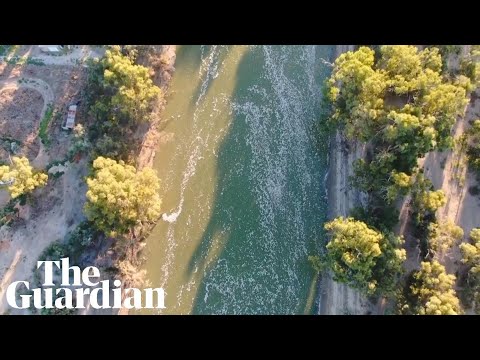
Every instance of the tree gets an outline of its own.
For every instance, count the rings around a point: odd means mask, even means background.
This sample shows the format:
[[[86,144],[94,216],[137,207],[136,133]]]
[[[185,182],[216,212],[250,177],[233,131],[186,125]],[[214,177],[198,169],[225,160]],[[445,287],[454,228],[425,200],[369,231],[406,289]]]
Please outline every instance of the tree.
[[[359,136],[364,140],[368,139],[372,134],[375,119],[381,116],[383,109],[383,98],[386,87],[386,83],[383,73],[377,72],[373,69],[374,61],[374,51],[366,47],[360,47],[358,51],[345,53],[339,56],[335,62],[331,78],[327,81],[328,89],[328,97],[334,104],[337,110],[332,117],[334,121],[338,121],[344,125],[347,136],[351,138],[355,136]]]
[[[413,207],[416,213],[422,218],[427,213],[433,213],[446,204],[446,198],[444,193],[442,190],[438,190],[434,191],[433,186],[430,180],[424,176],[423,172],[417,172],[415,178],[414,184],[412,189]]]
[[[412,201],[418,233],[422,232],[422,242],[424,249],[427,244],[428,223],[435,218],[435,212],[446,203],[445,192],[436,189],[417,167],[418,159],[425,156],[428,152],[453,146],[452,130],[458,116],[463,115],[468,101],[467,93],[471,88],[471,80],[464,76],[443,76],[441,51],[437,48],[430,48],[420,51],[414,46],[395,45],[391,46],[381,46],[379,54],[366,47],[361,47],[356,51],[342,54],[335,62],[331,76],[327,83],[327,96],[332,106],[331,120],[337,124],[348,140],[357,140],[366,143],[366,157],[354,162],[354,173],[351,183],[360,190],[368,194],[368,203],[358,213],[372,226],[384,233],[378,244],[386,244],[385,239],[390,238],[391,220],[397,218],[391,211],[386,218],[385,213],[390,211],[393,202],[401,195],[412,194]],[[395,273],[401,256],[386,256],[387,251],[380,246],[380,254],[369,252],[367,257],[349,258],[349,245],[354,246],[355,242],[343,243],[344,249],[332,240],[329,244],[331,265],[335,276],[360,288],[379,288],[380,270],[388,268],[382,261],[398,261],[386,272]],[[443,228],[431,228],[431,239],[432,245],[442,251],[459,234],[454,227],[451,234]],[[398,241],[392,241],[391,254],[396,250]],[[342,251],[348,254],[342,258]]]
[[[461,69],[462,73],[470,79],[473,89],[474,89],[480,85],[480,45],[472,45],[471,47],[470,54],[466,58],[462,60],[461,65]]]
[[[161,93],[161,89],[154,85],[150,77],[148,68],[140,65],[135,65],[131,56],[126,56],[122,54],[118,46],[114,46],[107,51],[102,61],[104,68],[104,86],[113,90],[113,95],[111,98],[111,106],[132,119],[142,121],[146,119],[147,112],[151,107],[152,103]]]
[[[443,190],[437,190],[435,191],[427,191],[419,193],[417,198],[416,198],[419,208],[429,211],[434,212],[446,204],[446,198]]]
[[[459,302],[454,287],[456,276],[446,273],[445,267],[435,260],[432,262],[421,262],[421,269],[414,274],[414,282],[410,288],[412,293],[416,298],[417,302],[416,307],[416,313],[423,315],[456,315],[462,313]]]
[[[344,282],[366,293],[371,294],[376,293],[379,279],[375,279],[374,273],[388,270],[386,267],[376,268],[377,264],[382,257],[382,250],[388,250],[393,249],[393,256],[389,257],[399,261],[404,261],[405,252],[401,250],[397,251],[389,246],[383,234],[367,226],[364,222],[349,218],[339,217],[325,224],[325,229],[329,232],[330,240],[326,247],[327,249],[327,264],[332,270],[336,281]],[[391,264],[393,269],[397,264]]]
[[[463,257],[462,262],[466,264],[471,266],[476,267],[475,272],[480,272],[480,228],[476,228],[471,230],[470,237],[474,244],[464,243],[460,244],[460,248]]]
[[[93,162],[93,176],[87,179],[88,190],[86,195],[88,200],[85,206],[86,217],[95,224],[98,229],[112,236],[116,234],[123,234],[133,230],[135,225],[153,222],[159,217],[161,202],[158,192],[160,183],[156,173],[149,167],[138,172],[133,166],[127,165],[122,161],[117,162],[109,158],[99,157]]]
[[[398,172],[395,170],[393,170],[391,176],[392,185],[387,188],[387,195],[386,199],[389,204],[393,202],[399,195],[406,195],[411,187],[412,177],[403,172]]]
[[[451,222],[447,221],[439,224],[433,222],[429,224],[428,229],[429,234],[428,237],[428,244],[429,250],[433,252],[436,255],[440,255],[444,253],[450,249],[455,244],[462,239],[464,234],[463,229]]]
[[[384,234],[384,239],[380,242],[382,255],[378,259],[373,269],[373,279],[377,282],[376,292],[384,296],[393,296],[398,288],[398,282],[403,272],[403,264],[406,259],[406,250],[400,247],[404,244],[404,240],[402,236],[396,236],[390,231]]]
[[[390,144],[392,152],[396,152],[403,159],[402,163],[406,165],[409,170],[416,166],[418,157],[423,157],[426,153],[435,149],[437,144],[437,133],[434,125],[436,120],[434,116],[424,115],[419,115],[415,114],[415,109],[408,104],[399,112],[392,110],[387,116],[388,124],[385,129],[384,136],[385,141]]]
[[[422,106],[424,113],[436,117],[435,127],[438,134],[438,147],[442,150],[451,146],[452,142],[451,129],[457,120],[456,117],[463,114],[468,100],[465,88],[459,85],[449,84],[440,84],[429,91],[424,97],[422,101]]]
[[[396,159],[395,155],[386,151],[383,151],[376,154],[376,156],[368,163],[363,159],[356,160],[353,164],[353,168],[355,176],[350,179],[352,184],[360,190],[366,192],[372,192],[377,191],[380,197],[384,198],[384,194],[387,188],[391,184],[388,180],[389,175],[393,168],[393,164]]]
[[[47,183],[48,175],[44,173],[36,171],[31,167],[27,158],[23,157],[12,157],[12,166],[0,166],[0,183],[5,184],[12,198],[15,198],[25,194],[31,193],[35,188],[44,186]]]
[[[452,128],[458,115],[462,115],[468,100],[466,93],[468,86],[466,77],[458,77],[453,84],[440,76],[442,60],[438,48],[428,48],[422,51],[413,46],[395,46],[381,46],[379,60],[375,61],[375,51],[361,46],[357,51],[344,53],[336,60],[332,74],[328,82],[328,96],[333,106],[332,120],[340,125],[348,139],[357,139],[368,143],[368,156],[363,162],[359,161],[355,164],[355,176],[352,182],[354,186],[369,194],[375,206],[382,203],[390,204],[400,195],[408,194],[417,180],[410,181],[410,186],[404,186],[406,177],[411,177],[417,165],[418,158],[436,149],[444,149],[453,145]],[[416,191],[418,210],[432,212],[445,203],[444,192],[436,191],[431,187],[422,191]]]
[[[480,173],[480,119],[478,119],[473,122],[472,126],[468,132],[470,136],[471,142],[468,148],[467,153],[468,160],[473,169],[479,173]]]
[[[462,262],[470,267],[469,268],[466,279],[466,288],[464,292],[465,297],[468,302],[473,303],[473,306],[477,314],[480,314],[480,229],[476,228],[471,230],[470,234],[470,238],[474,244],[466,243],[461,243],[460,248],[462,255]]]
[[[402,94],[410,92],[417,89],[417,79],[423,70],[422,67],[422,58],[418,55],[418,50],[415,46],[407,45],[398,45],[392,46],[384,45],[380,50],[382,55],[379,66],[380,68],[385,70],[389,78],[388,83],[396,94]]]
[[[434,47],[432,48],[427,48],[423,50],[420,54],[420,58],[422,65],[425,69],[429,69],[437,73],[441,72],[442,64],[442,60],[439,49]]]

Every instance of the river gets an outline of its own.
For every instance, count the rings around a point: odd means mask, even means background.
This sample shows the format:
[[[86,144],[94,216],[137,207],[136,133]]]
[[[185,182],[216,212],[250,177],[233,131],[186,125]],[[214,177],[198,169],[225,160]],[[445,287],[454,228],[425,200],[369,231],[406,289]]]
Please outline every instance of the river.
[[[168,102],[162,115],[166,120],[163,139],[153,164],[162,182],[161,196],[163,216],[148,239],[145,253],[149,281],[153,287],[163,287],[166,293],[164,314],[302,314],[315,312],[316,276],[308,260],[308,255],[317,253],[323,238],[322,225],[326,218],[327,202],[324,182],[327,170],[327,138],[318,127],[321,102],[321,86],[330,69],[322,60],[332,58],[333,46],[183,46],[177,47],[176,69],[168,95]],[[150,309],[138,313],[153,313]]]

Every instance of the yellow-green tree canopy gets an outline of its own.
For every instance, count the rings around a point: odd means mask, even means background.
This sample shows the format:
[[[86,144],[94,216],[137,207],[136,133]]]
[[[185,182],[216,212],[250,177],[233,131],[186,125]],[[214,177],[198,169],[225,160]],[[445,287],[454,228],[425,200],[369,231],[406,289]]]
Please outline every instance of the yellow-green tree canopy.
[[[437,142],[437,133],[434,126],[436,121],[435,117],[430,115],[423,115],[417,116],[414,109],[410,105],[406,105],[400,112],[393,110],[389,112],[386,119],[388,124],[385,128],[385,140],[396,145],[399,153],[406,156],[411,156],[415,158],[436,148]],[[416,141],[412,142],[413,138]]]
[[[480,85],[480,45],[472,45],[471,47],[470,54],[462,61],[461,65],[461,69],[464,74],[468,77],[471,82],[472,90]]]
[[[416,168],[414,171],[414,179],[412,187],[412,205],[415,215],[416,223],[419,224],[423,222],[425,218],[434,214],[438,209],[446,204],[446,196],[442,190],[433,190],[433,183],[424,175],[423,171]]]
[[[398,124],[397,130],[391,127],[386,131],[387,141],[395,143],[395,136],[403,136],[401,142],[415,144],[428,144],[433,145],[407,148],[414,156],[421,156],[434,147],[444,148],[451,145],[451,129],[458,115],[463,114],[468,99],[466,92],[471,86],[464,75],[451,83],[441,77],[441,56],[437,48],[428,48],[422,51],[411,45],[385,45],[380,48],[380,59],[375,63],[374,51],[366,47],[361,47],[356,51],[342,54],[335,62],[332,74],[328,82],[328,95],[334,106],[333,119],[344,126],[347,137],[368,141],[377,136],[389,124],[393,125]],[[395,114],[392,118],[392,109]]]
[[[471,129],[468,130],[470,137],[470,143],[467,152],[469,164],[471,165],[473,169],[480,173],[480,119],[476,119],[473,123]]]
[[[422,59],[419,55],[416,47],[409,45],[396,45],[392,46],[384,45],[380,50],[382,55],[379,66],[382,69],[388,74],[388,85],[393,88],[396,93],[401,94],[415,90],[417,87],[417,79],[423,70],[422,65]]]
[[[86,217],[95,224],[98,229],[108,234],[125,234],[136,225],[155,221],[160,215],[161,200],[158,193],[160,186],[160,182],[154,170],[148,167],[138,172],[133,166],[126,164],[122,161],[117,162],[109,158],[99,157],[93,161],[94,176],[87,178],[88,191],[86,195],[88,200],[85,206]]]
[[[426,210],[434,212],[446,204],[446,198],[443,190],[438,190],[434,191],[426,191],[419,194],[417,198],[420,207]]]
[[[462,262],[466,264],[470,265],[474,268],[474,272],[480,273],[480,228],[476,228],[471,230],[470,235],[471,241],[472,239],[473,244],[467,243],[463,243],[459,246],[463,256]]]
[[[0,166],[0,181],[5,184],[12,198],[14,198],[32,192],[35,188],[44,186],[47,183],[48,175],[44,173],[35,171],[31,166],[27,158],[23,157],[12,157],[12,166]]]
[[[462,313],[459,302],[454,289],[455,280],[455,276],[446,273],[445,267],[435,260],[431,262],[421,262],[421,269],[414,274],[414,282],[411,286],[412,294],[416,296],[418,301],[417,312],[423,315],[456,315]]]
[[[470,267],[467,277],[466,288],[465,294],[467,302],[473,302],[473,306],[477,314],[480,314],[480,228],[471,229],[470,236],[472,243],[461,243],[460,248],[462,255],[462,262]]]
[[[412,177],[403,172],[398,172],[395,170],[393,170],[391,176],[391,185],[387,187],[387,192],[386,199],[388,203],[392,203],[400,194],[405,195],[411,187]]]
[[[429,91],[423,99],[423,110],[430,115],[435,116],[437,132],[440,134],[439,139],[442,142],[438,145],[442,149],[450,145],[451,138],[450,134],[452,126],[455,124],[457,116],[464,114],[466,104],[468,103],[468,99],[466,96],[466,91],[463,86],[451,84],[440,84]]]
[[[420,54],[421,63],[425,69],[429,69],[432,71],[437,73],[441,71],[442,65],[442,61],[440,53],[438,48],[432,47],[434,48],[427,48],[423,50]]]
[[[146,113],[150,108],[152,103],[161,93],[161,89],[154,85],[150,77],[148,68],[134,63],[131,57],[123,55],[118,46],[114,46],[107,50],[104,58],[102,59],[104,68],[104,85],[113,89],[115,93],[111,99],[111,106],[133,119],[141,121],[146,119]]]
[[[382,248],[386,245],[386,240],[383,234],[369,227],[363,222],[350,217],[348,218],[339,217],[325,224],[325,229],[329,232],[330,240],[326,247],[327,249],[327,262],[333,272],[335,280],[347,283],[352,286],[358,288],[367,293],[375,293],[379,280],[374,278],[375,267],[382,254]],[[405,253],[401,251],[393,251],[393,255],[403,262]]]
[[[366,47],[361,47],[358,51],[345,53],[339,56],[335,62],[334,69],[331,77],[328,81],[329,91],[329,99],[338,105],[334,118],[345,123],[346,130],[348,137],[360,136],[364,139],[371,135],[369,131],[373,126],[372,122],[382,114],[384,93],[387,85],[386,80],[382,72],[377,72],[373,69],[374,61],[374,51]]]
[[[428,229],[428,243],[429,249],[438,255],[444,253],[450,249],[453,245],[460,241],[463,237],[464,233],[462,228],[449,221],[446,222],[436,223],[433,222],[429,224]]]

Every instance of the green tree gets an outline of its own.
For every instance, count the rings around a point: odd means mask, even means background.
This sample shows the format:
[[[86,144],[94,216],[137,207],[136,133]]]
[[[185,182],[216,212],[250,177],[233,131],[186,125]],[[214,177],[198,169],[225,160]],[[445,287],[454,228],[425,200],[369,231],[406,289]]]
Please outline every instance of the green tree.
[[[425,69],[429,69],[433,71],[434,72],[439,73],[441,72],[442,64],[442,60],[439,49],[434,47],[432,48],[427,48],[423,50],[420,54],[420,58],[422,65]]]
[[[123,55],[118,46],[113,46],[111,49],[107,50],[102,62],[104,69],[104,87],[114,90],[111,99],[111,106],[132,119],[142,121],[147,119],[146,114],[151,107],[153,102],[161,93],[161,89],[154,85],[150,77],[148,68],[143,66],[134,64],[132,57]]]
[[[460,248],[462,255],[462,262],[469,266],[466,281],[466,288],[464,292],[465,297],[468,302],[473,303],[473,306],[477,314],[480,314],[480,229],[476,228],[471,230],[470,237],[472,244],[468,243],[461,243]]]
[[[15,198],[24,194],[31,193],[35,188],[44,186],[47,183],[48,175],[44,173],[36,171],[31,167],[27,158],[23,157],[12,157],[12,166],[0,166],[0,184],[4,184],[7,188],[12,198]]]
[[[372,134],[374,127],[375,120],[381,116],[383,111],[383,98],[387,83],[382,72],[377,72],[373,69],[374,61],[374,51],[366,47],[361,47],[357,52],[348,52],[341,55],[336,60],[331,78],[327,81],[328,87],[328,97],[333,102],[336,109],[332,119],[339,122],[345,126],[346,133],[349,138],[358,137],[366,141]]]
[[[398,282],[403,272],[403,264],[406,259],[406,250],[402,248],[404,241],[403,237],[396,236],[391,232],[384,234],[384,239],[380,243],[382,255],[378,259],[373,269],[373,279],[377,282],[376,292],[384,296],[395,296],[395,294],[398,289]]]
[[[451,130],[456,121],[458,116],[463,114],[468,100],[465,88],[461,86],[452,84],[441,84],[430,90],[423,98],[422,103],[422,108],[425,114],[435,116],[436,120],[435,125],[438,135],[438,146],[441,150],[452,146],[453,139],[451,135]]]
[[[412,192],[413,206],[414,210],[419,216],[419,218],[423,218],[426,213],[433,213],[446,204],[446,198],[444,193],[442,190],[438,190],[434,191],[433,186],[430,180],[424,176],[423,172],[417,172],[415,177],[414,184],[412,188]]]
[[[393,110],[387,115],[388,124],[385,129],[384,135],[384,139],[386,143],[390,144],[390,151],[398,154],[403,159],[401,163],[406,164],[406,168],[411,169],[416,166],[418,157],[423,157],[426,153],[435,149],[437,145],[437,133],[434,125],[436,120],[434,116],[423,115],[417,116],[413,107],[406,105],[400,112]]]
[[[460,244],[460,249],[462,253],[463,257],[462,262],[466,264],[475,267],[479,267],[474,272],[480,272],[480,228],[476,228],[471,230],[470,235],[471,241],[472,239],[473,244],[465,243]]]
[[[383,234],[367,226],[364,222],[349,218],[340,217],[326,223],[324,227],[329,232],[330,240],[326,247],[327,249],[327,263],[332,270],[336,281],[344,282],[366,293],[371,294],[376,293],[379,280],[374,277],[375,272],[380,273],[388,268],[376,269],[377,263],[382,260],[382,249],[387,250],[393,249],[393,258],[397,261],[403,261],[405,257],[405,252],[401,250],[396,250],[389,246]],[[396,268],[396,263],[391,265]]]
[[[403,172],[398,172],[395,170],[393,170],[390,179],[392,183],[387,189],[387,203],[391,203],[400,195],[406,195],[410,189],[412,185],[412,177]]]
[[[161,202],[158,192],[160,185],[159,179],[153,169],[148,168],[138,171],[132,166],[126,164],[122,161],[117,162],[114,160],[102,157],[98,157],[93,163],[93,169],[94,173],[92,177],[87,178],[88,189],[87,194],[87,202],[85,206],[85,212],[89,220],[93,222],[98,229],[112,236],[116,234],[123,234],[133,230],[135,225],[153,222],[159,217]]]
[[[453,84],[441,77],[441,57],[438,48],[428,48],[422,51],[413,46],[395,46],[381,46],[379,60],[375,61],[375,51],[361,46],[357,51],[344,53],[337,59],[331,76],[328,81],[329,97],[333,106],[332,120],[340,125],[348,139],[358,139],[368,143],[368,157],[363,161],[358,161],[355,165],[355,176],[352,180],[354,186],[369,194],[374,207],[382,203],[390,204],[400,195],[404,195],[414,188],[415,178],[410,182],[410,186],[401,186],[400,175],[412,177],[419,158],[436,149],[444,149],[453,145],[452,128],[458,115],[462,115],[468,100],[466,93],[468,86],[465,77],[458,77]],[[444,194],[431,188],[417,192],[417,203],[422,211],[433,211],[444,203]]]
[[[455,280],[455,276],[445,272],[445,267],[436,260],[432,262],[421,262],[421,269],[414,274],[414,282],[410,288],[413,295],[416,296],[417,303],[415,308],[417,313],[423,315],[456,315],[462,313],[459,302],[454,289]]]
[[[467,155],[469,164],[476,172],[480,174],[480,119],[478,119],[473,122],[471,129],[470,128],[468,132],[470,136],[470,144],[467,151]]]
[[[396,94],[404,94],[417,89],[417,79],[423,70],[422,67],[422,58],[418,55],[418,50],[415,46],[407,45],[397,45],[391,46],[385,45],[380,48],[382,56],[380,62],[380,68],[385,70],[388,76],[388,84]]]
[[[446,198],[444,192],[441,190],[437,190],[435,191],[427,191],[419,193],[416,199],[418,203],[419,208],[424,209],[428,211],[434,212],[446,204]]]
[[[470,53],[466,58],[462,60],[461,65],[461,70],[464,75],[470,79],[473,89],[474,89],[480,85],[480,45],[472,45]]]
[[[383,151],[376,154],[376,156],[369,162],[365,161],[365,159],[359,159],[354,162],[353,167],[355,176],[351,180],[352,184],[360,190],[368,193],[369,192],[377,191],[382,194],[390,184],[387,178],[389,177],[393,168],[393,164],[396,159],[395,155],[387,151]]]
[[[447,221],[448,222],[436,223],[430,223],[428,229],[428,246],[430,251],[437,255],[442,255],[450,249],[457,243],[462,239],[464,234],[463,229],[451,222]]]

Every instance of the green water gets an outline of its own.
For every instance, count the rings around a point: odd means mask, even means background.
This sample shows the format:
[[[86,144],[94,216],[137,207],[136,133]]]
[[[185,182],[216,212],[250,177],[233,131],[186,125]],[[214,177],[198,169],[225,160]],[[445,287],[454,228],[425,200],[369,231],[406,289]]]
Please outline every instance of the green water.
[[[145,252],[147,258],[146,267],[152,287],[163,287],[166,293],[164,314],[299,314],[315,312],[316,277],[307,259],[308,255],[318,252],[326,210],[325,180],[327,159],[326,138],[318,133],[321,92],[321,85],[329,70],[321,59],[330,59],[333,46],[182,46],[177,49],[176,70],[168,96],[168,103],[163,115],[168,121],[163,138],[158,150],[154,166],[162,180],[163,217],[148,240]]]

